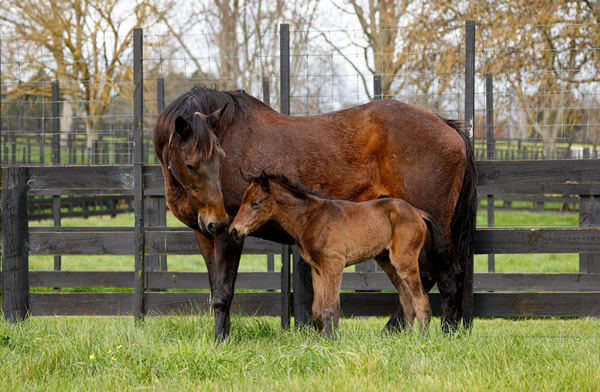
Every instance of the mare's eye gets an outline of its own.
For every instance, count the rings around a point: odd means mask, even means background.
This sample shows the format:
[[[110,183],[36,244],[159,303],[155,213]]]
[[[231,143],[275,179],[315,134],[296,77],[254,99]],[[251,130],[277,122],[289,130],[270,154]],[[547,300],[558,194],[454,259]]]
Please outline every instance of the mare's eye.
[[[194,167],[190,164],[186,163],[185,165],[188,170],[190,171],[194,171]]]
[[[251,206],[254,210],[255,209],[259,208],[262,202],[262,200],[258,200],[253,202],[252,201]]]

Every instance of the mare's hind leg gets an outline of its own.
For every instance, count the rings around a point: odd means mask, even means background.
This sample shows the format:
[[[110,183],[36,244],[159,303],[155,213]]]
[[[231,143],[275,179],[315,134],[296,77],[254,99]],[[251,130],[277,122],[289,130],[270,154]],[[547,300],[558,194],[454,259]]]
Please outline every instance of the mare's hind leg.
[[[451,331],[456,331],[459,325],[461,316],[460,312],[461,308],[464,274],[453,256],[450,263],[446,264],[442,263],[438,264],[436,271],[437,284],[440,292],[442,311],[442,318],[441,327],[443,332],[447,333]]]
[[[407,297],[406,287],[402,285],[402,280],[396,269],[392,264],[389,257],[389,253],[385,252],[375,257],[375,260],[388,277],[398,292],[400,303],[396,311],[387,323],[385,327],[384,331],[389,332],[400,332],[411,327],[415,316],[415,311],[410,297]]]

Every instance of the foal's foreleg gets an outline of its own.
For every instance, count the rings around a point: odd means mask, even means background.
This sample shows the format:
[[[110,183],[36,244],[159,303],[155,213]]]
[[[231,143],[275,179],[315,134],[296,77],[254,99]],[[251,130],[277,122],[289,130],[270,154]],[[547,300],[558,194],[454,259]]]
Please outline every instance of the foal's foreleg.
[[[331,338],[335,336],[335,331],[338,327],[340,310],[339,297],[339,293],[344,265],[343,261],[339,262],[332,260],[328,260],[326,264],[322,264],[318,272],[314,267],[313,270],[313,285],[314,297],[312,310],[313,314],[313,323],[323,337]]]

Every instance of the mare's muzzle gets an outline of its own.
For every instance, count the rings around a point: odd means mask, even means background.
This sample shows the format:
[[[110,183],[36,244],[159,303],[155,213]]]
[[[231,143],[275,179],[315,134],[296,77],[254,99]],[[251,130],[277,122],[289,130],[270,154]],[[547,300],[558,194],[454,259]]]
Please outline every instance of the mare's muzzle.
[[[205,224],[202,218],[198,215],[198,222],[201,230],[209,234],[214,237],[215,237],[223,233],[227,230],[229,223],[229,218],[227,217],[224,221],[220,221],[212,220]]]

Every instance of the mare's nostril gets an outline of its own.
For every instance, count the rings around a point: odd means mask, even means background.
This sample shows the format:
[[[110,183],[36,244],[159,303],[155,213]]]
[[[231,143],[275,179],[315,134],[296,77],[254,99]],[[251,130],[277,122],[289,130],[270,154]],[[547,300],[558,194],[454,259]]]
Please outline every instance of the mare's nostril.
[[[215,223],[210,223],[207,225],[207,229],[211,234],[215,235],[216,231],[216,227]]]
[[[233,228],[230,233],[233,238],[237,238],[238,236],[238,230],[235,228]]]

